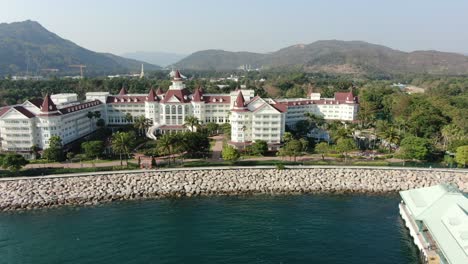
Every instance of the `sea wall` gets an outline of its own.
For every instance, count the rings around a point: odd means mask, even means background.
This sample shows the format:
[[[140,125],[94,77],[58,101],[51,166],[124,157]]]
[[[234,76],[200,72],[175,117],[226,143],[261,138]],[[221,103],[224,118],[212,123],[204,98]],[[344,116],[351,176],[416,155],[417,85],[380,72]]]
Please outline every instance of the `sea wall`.
[[[207,169],[195,170],[152,171],[102,174],[89,176],[49,177],[39,177],[28,179],[23,179],[0,180],[0,211],[20,210],[68,205],[89,205],[120,200],[189,196],[255,194],[289,194],[312,193],[385,193],[433,185],[441,183],[449,183],[457,185],[462,191],[468,192],[468,173],[464,171],[452,171],[396,169],[348,168],[299,168],[280,170],[269,168],[238,168],[234,169],[211,170]]]

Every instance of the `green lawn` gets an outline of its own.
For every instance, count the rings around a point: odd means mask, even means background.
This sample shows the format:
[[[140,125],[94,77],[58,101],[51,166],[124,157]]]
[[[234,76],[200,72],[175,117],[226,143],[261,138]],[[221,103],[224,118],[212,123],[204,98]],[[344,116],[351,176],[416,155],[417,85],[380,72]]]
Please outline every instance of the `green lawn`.
[[[135,169],[139,169],[138,165],[130,162],[128,166],[101,167],[89,168],[38,168],[32,169],[22,170],[16,173],[13,173],[9,171],[0,170],[0,177],[10,177],[31,176],[35,176],[48,175],[57,174],[80,173],[92,172],[109,171],[130,170]]]

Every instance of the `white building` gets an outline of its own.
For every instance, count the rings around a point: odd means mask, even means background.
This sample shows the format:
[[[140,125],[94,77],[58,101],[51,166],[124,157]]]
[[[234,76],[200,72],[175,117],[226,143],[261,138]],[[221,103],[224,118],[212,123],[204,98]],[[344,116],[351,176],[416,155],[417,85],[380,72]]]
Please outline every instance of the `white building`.
[[[231,123],[231,144],[235,146],[244,146],[258,140],[266,140],[272,149],[278,148],[286,126],[294,127],[297,121],[305,119],[304,114],[308,112],[323,116],[326,120],[337,120],[352,121],[357,119],[358,102],[351,92],[336,93],[334,98],[321,98],[320,93],[309,93],[308,98],[288,99],[275,99],[255,97],[253,90],[238,90],[223,94],[205,94],[200,87],[195,89],[193,93],[189,92],[179,71],[174,71],[172,84],[166,92],[151,88],[148,94],[129,94],[124,87],[117,95],[112,95],[107,92],[87,92],[85,102],[78,102],[77,94],[66,94],[46,95],[44,99],[29,100],[22,104],[0,108],[0,126],[1,148],[5,151],[23,152],[26,156],[33,144],[43,149],[47,148],[50,137],[56,135],[61,137],[65,145],[96,130],[96,118],[88,118],[88,112],[98,112],[107,125],[124,125],[134,121],[126,116],[130,114],[133,118],[143,116],[151,120],[152,124],[146,136],[156,138],[155,134],[177,132],[187,130],[184,124],[186,116],[195,116],[203,123],[213,122],[218,124]]]

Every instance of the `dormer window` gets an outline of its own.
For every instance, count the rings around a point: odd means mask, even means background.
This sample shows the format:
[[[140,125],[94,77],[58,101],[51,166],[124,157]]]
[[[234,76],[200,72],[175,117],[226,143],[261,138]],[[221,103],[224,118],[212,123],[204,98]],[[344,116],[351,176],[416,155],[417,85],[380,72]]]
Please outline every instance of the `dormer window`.
[[[124,102],[125,100],[123,98],[119,101]]]
[[[114,102],[118,102],[118,100],[119,99],[115,98]]]
[[[214,98],[213,97],[212,102],[216,102],[216,98]]]
[[[136,98],[135,97],[134,102],[137,102],[139,100]]]

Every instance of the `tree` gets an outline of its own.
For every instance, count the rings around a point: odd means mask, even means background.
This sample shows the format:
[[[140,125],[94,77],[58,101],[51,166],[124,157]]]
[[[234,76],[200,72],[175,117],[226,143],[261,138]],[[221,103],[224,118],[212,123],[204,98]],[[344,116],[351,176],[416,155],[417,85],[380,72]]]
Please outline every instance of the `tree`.
[[[392,144],[397,145],[399,144],[401,138],[399,133],[395,127],[391,126],[389,127],[388,127],[384,130],[380,131],[379,136],[383,139],[385,140],[388,145],[390,153],[391,151],[392,153]]]
[[[81,144],[81,148],[83,149],[85,156],[89,159],[97,159],[101,156],[104,151],[104,145],[103,141],[95,140],[97,141],[92,141],[84,142]]]
[[[175,145],[174,138],[175,137],[171,137],[171,134],[163,134],[157,141],[157,146],[156,146],[158,153],[162,153],[164,155],[168,155],[169,157],[169,164],[170,162],[170,157],[173,153],[173,149]]]
[[[466,146],[461,146],[457,148],[455,157],[455,161],[460,165],[464,167],[468,164],[468,145],[464,145]]]
[[[251,146],[252,154],[255,155],[261,155],[261,156],[265,155],[268,151],[268,145],[266,141],[262,140],[256,140]]]
[[[327,142],[321,142],[315,146],[315,152],[321,154],[322,160],[325,160],[324,154],[328,153],[330,150],[330,148]]]
[[[463,131],[454,124],[450,124],[445,126],[441,129],[441,133],[443,140],[443,144],[444,150],[447,150],[448,148],[454,140],[459,140],[464,138],[464,134]]]
[[[302,150],[303,148],[302,144],[300,140],[293,139],[289,141],[281,148],[280,149],[277,155],[282,156],[286,156],[293,157],[295,162],[298,156],[302,154]]]
[[[221,125],[221,130],[222,130],[224,135],[225,135],[228,140],[231,138],[231,125],[229,123],[225,123]]]
[[[63,147],[61,138],[58,136],[52,136],[49,140],[49,148],[45,149],[43,153],[43,158],[44,158],[49,161],[62,161],[64,157],[63,156]]]
[[[13,172],[18,172],[21,168],[29,163],[24,157],[18,154],[8,153],[8,154],[4,156],[1,160],[1,167],[5,169],[7,169]]]
[[[239,151],[235,148],[234,147],[229,145],[225,145],[222,150],[222,158],[227,161],[234,162],[238,160],[240,156]]]
[[[197,117],[193,116],[186,116],[184,122],[185,120],[184,126],[189,127],[190,127],[190,131],[194,132],[194,128],[195,128],[199,125],[199,121]]]
[[[425,160],[428,156],[430,152],[431,148],[430,142],[427,139],[414,136],[406,136],[402,141],[400,147],[400,152],[399,156],[405,159],[416,160]]]
[[[180,135],[182,139],[181,140],[175,139],[175,141],[181,142],[181,146],[179,148],[179,152],[185,152],[185,156],[190,157],[199,157],[209,152],[210,147],[210,143],[208,138],[206,134],[196,132],[192,132],[188,131],[183,133],[173,134],[172,136]]]
[[[205,126],[209,135],[212,136],[216,134],[217,134],[219,127],[220,126],[216,123],[210,122],[205,125],[207,126]]]
[[[294,139],[294,138],[291,132],[285,132],[282,139],[284,143],[285,142],[286,143]]]
[[[120,161],[120,165],[123,166],[122,161],[122,155],[125,155],[126,159],[127,167],[128,165],[128,157],[130,153],[136,139],[135,134],[132,132],[116,132],[112,137],[112,148],[114,152],[119,154]]]
[[[337,140],[336,150],[344,155],[345,161],[346,163],[347,161],[347,157],[349,152],[356,149],[357,147],[353,139],[349,138],[341,138]]]
[[[137,117],[134,120],[134,128],[138,130],[139,135],[144,135],[144,131],[146,131],[151,125],[151,120],[142,115]]]
[[[128,123],[132,123],[133,121],[133,117],[130,113],[126,113],[125,117],[124,115],[124,120]]]
[[[40,154],[39,153],[40,149],[35,143],[32,147],[31,145],[30,151],[31,155],[32,153],[33,159],[35,159],[39,158]]]

